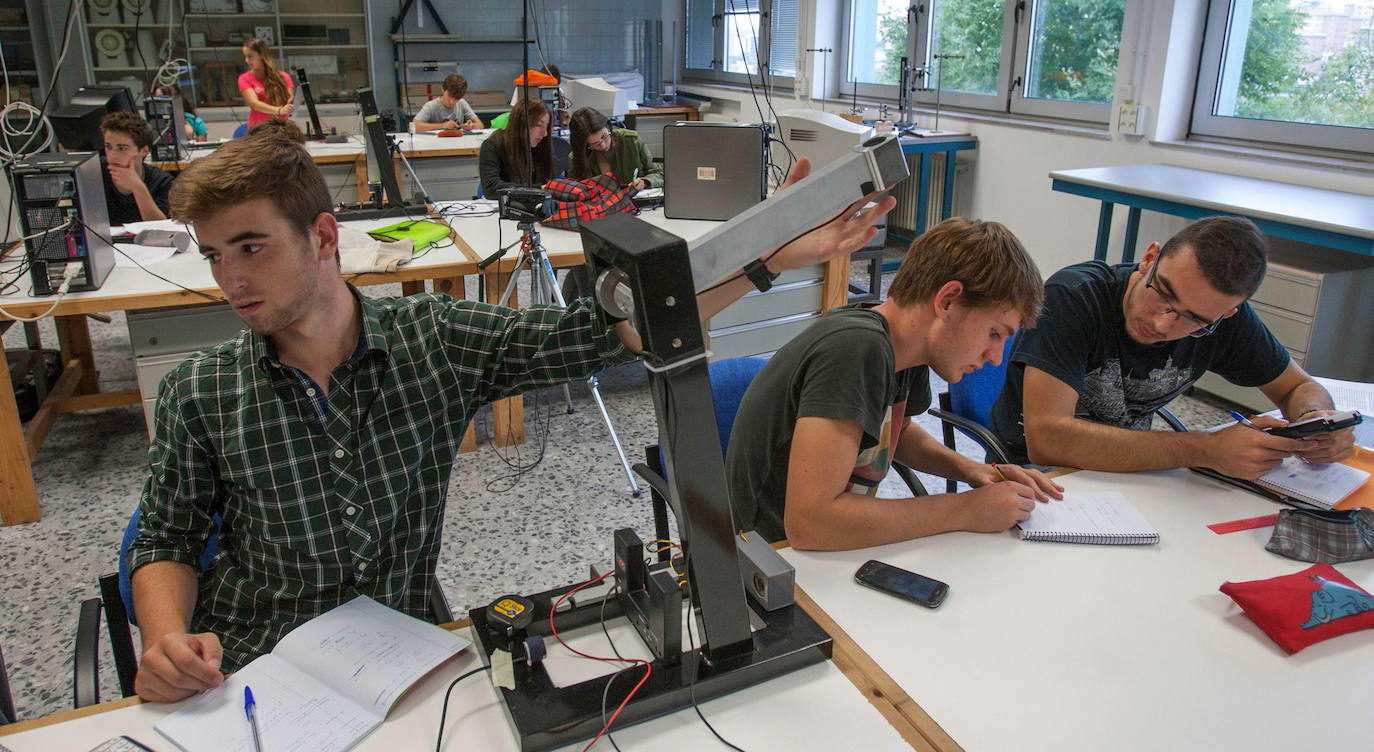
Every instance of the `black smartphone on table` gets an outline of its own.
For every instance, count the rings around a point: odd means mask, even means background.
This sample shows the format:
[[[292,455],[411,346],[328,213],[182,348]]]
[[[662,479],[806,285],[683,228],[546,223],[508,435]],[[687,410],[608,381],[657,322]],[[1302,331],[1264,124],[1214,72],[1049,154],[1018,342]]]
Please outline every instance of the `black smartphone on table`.
[[[1361,423],[1363,416],[1357,411],[1347,411],[1328,415],[1323,415],[1293,422],[1281,427],[1262,429],[1272,435],[1290,438],[1306,438],[1352,427]]]
[[[947,596],[949,587],[946,583],[875,560],[870,560],[860,567],[855,575],[856,581],[860,584],[930,608],[938,607]]]

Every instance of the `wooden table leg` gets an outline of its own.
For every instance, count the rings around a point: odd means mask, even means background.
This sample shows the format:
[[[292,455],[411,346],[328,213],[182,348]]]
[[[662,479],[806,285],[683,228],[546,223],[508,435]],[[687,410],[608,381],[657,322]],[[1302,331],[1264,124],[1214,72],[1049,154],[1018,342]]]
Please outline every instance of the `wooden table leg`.
[[[437,293],[443,293],[455,298],[465,298],[465,277],[459,277],[433,280],[433,290]],[[475,427],[473,423],[469,423],[459,448],[460,453],[474,452],[476,448]]]
[[[95,367],[89,329],[86,316],[82,315],[60,316],[54,318],[61,348],[61,357],[64,364],[75,358],[80,361],[83,369],[82,378],[78,384],[76,394],[93,394],[99,392],[98,377]]]
[[[834,308],[844,305],[848,302],[848,288],[851,260],[847,256],[832,259],[826,263],[824,271],[822,311],[828,311]]]
[[[366,154],[359,157],[355,164],[355,175],[357,199],[358,203],[366,203],[370,197],[370,193],[368,184],[367,163]]]
[[[405,281],[401,283],[402,295],[408,296],[426,292],[424,280],[414,280],[412,281]]]
[[[8,368],[0,361],[0,523],[6,526],[38,521],[41,515],[24,432],[20,419]]]
[[[524,433],[525,424],[523,408],[523,398],[518,395],[492,403],[493,427],[493,443],[497,446],[508,446],[522,444],[525,438]],[[486,291],[488,302],[497,303],[509,280],[509,276],[498,273],[486,275]],[[508,305],[518,307],[518,290],[513,290]],[[498,263],[494,268],[498,268],[502,265]]]

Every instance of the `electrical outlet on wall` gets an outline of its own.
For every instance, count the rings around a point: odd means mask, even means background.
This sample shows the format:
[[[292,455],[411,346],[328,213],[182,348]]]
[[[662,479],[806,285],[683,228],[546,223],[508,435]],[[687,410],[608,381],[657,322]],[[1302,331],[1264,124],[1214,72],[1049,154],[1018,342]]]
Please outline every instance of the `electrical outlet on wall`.
[[[1132,101],[1123,101],[1118,107],[1117,111],[1116,128],[1117,133],[1125,135],[1143,135],[1146,110],[1145,106],[1136,103]]]

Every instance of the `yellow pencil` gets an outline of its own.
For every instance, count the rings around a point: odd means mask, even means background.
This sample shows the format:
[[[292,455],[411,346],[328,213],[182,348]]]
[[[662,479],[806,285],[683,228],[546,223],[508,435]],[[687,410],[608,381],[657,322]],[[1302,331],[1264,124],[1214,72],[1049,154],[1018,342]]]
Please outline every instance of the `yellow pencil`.
[[[994,470],[1003,481],[1007,481],[1008,479],[1003,472],[999,468],[997,463],[990,463]]]

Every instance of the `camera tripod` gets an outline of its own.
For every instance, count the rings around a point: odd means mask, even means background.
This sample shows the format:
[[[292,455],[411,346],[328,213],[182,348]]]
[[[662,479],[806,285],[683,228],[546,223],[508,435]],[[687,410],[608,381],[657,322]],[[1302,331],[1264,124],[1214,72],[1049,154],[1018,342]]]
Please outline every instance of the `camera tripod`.
[[[517,223],[517,229],[521,230],[520,254],[509,280],[499,299],[499,305],[506,306],[517,288],[522,270],[528,270],[531,274],[531,304],[556,304],[562,307],[567,305],[558,284],[555,272],[541,243],[536,223],[522,220]],[[598,408],[629,484],[632,496],[638,498],[644,492],[635,477],[599,391],[599,379],[593,374],[585,380],[590,393]],[[570,389],[565,382],[563,389],[569,413],[573,412]]]

